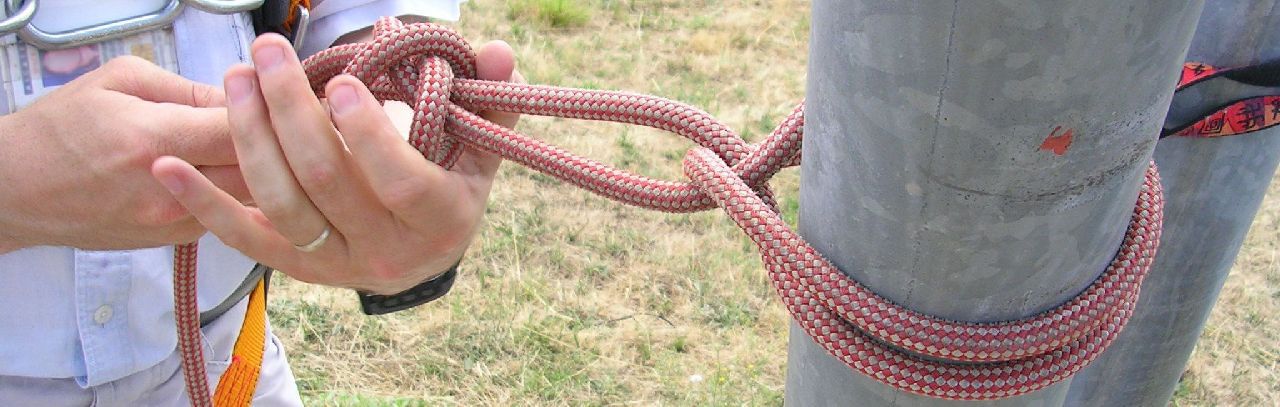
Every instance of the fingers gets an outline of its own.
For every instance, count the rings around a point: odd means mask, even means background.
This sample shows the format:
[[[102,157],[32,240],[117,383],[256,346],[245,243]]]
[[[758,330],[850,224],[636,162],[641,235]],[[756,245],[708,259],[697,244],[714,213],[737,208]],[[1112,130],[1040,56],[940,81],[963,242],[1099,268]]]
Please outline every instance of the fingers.
[[[329,116],[312,91],[307,77],[291,46],[284,38],[277,35],[265,35],[255,41],[252,49],[257,78],[274,133],[286,161],[303,191],[329,222],[355,241],[371,241],[377,238],[364,239],[378,233],[392,218],[386,210],[378,211],[381,207],[352,162]]]
[[[238,162],[230,134],[227,109],[221,108],[198,108],[176,105],[155,105],[149,115],[134,119],[147,121],[141,128],[149,128],[158,133],[153,139],[157,144],[156,149],[160,155],[173,155],[199,166],[208,166],[233,165]]]
[[[524,82],[523,76],[518,73],[515,68],[514,52],[508,43],[499,40],[489,42],[482,46],[477,53],[477,78],[482,80]],[[520,118],[518,114],[503,112],[481,112],[481,116],[497,124],[510,128],[514,127]]]
[[[492,181],[502,161],[500,156],[483,150],[467,147],[454,169],[468,177],[478,177],[487,182]],[[482,111],[480,116],[501,126],[514,129],[521,115],[515,113],[492,111]],[[510,74],[510,82],[525,83],[525,78],[516,70]]]
[[[509,81],[521,83],[525,82],[524,78],[515,68],[514,52],[508,43],[502,41],[491,41],[482,46],[477,53],[477,77],[482,80]],[[478,177],[483,185],[483,190],[487,191],[487,186],[492,180],[501,162],[501,158],[494,154],[472,148],[468,148],[455,167],[459,172],[471,177]],[[514,113],[486,111],[480,112],[480,116],[504,127],[514,128],[519,119],[519,115]]]
[[[523,82],[523,79],[514,81],[515,68],[514,51],[508,43],[499,40],[486,43],[478,50],[476,56],[477,78],[482,80],[499,81],[510,81]],[[499,112],[481,114],[486,118],[505,127],[513,127],[520,116],[512,113]]]
[[[219,107],[225,105],[225,98],[222,91],[216,87],[196,82],[164,69],[142,58],[131,56],[121,56],[111,60],[100,70],[106,77],[106,88],[137,97],[144,100],[161,103],[171,103],[194,107]]]
[[[285,159],[271,126],[265,102],[262,98],[253,68],[240,65],[229,69],[224,79],[228,100],[227,114],[229,119],[234,146],[246,184],[257,205],[276,226],[277,230],[295,244],[300,245],[308,243],[328,226],[328,222],[310,200],[294,178],[293,173]]]
[[[228,245],[261,262],[276,267],[301,263],[298,258],[300,253],[292,247],[293,243],[276,231],[268,221],[253,209],[243,206],[233,197],[220,189],[189,164],[175,157],[161,157],[152,164],[152,174],[198,221]],[[341,236],[331,236],[325,243],[325,248],[345,252],[345,242]]]
[[[429,226],[433,217],[441,213],[451,213],[446,210],[452,200],[446,183],[450,182],[444,169],[424,159],[420,153],[403,140],[379,103],[359,80],[349,75],[337,76],[327,84],[326,93],[333,121],[343,136],[354,160],[380,203],[401,221],[413,226]]]
[[[252,203],[252,197],[249,191],[240,169],[238,165],[227,165],[223,166],[202,166],[197,168],[203,176],[208,179],[218,188],[228,193],[238,201],[245,204]]]

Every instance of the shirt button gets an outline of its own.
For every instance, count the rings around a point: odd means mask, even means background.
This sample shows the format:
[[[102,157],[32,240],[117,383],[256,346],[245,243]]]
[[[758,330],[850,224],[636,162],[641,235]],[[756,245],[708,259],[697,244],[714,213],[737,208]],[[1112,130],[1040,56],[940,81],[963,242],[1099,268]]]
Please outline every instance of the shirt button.
[[[98,308],[95,312],[93,317],[95,322],[101,325],[103,325],[110,321],[113,315],[113,310],[111,306],[107,305],[103,305]]]

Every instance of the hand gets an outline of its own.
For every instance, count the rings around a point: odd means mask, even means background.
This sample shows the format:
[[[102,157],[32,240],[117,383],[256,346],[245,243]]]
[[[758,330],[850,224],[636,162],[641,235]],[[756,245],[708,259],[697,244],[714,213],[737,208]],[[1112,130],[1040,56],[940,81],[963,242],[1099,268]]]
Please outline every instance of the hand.
[[[228,70],[225,80],[232,135],[241,167],[256,207],[244,206],[181,159],[165,157],[156,161],[151,171],[201,222],[226,243],[258,261],[302,281],[349,288],[377,294],[395,294],[443,272],[460,259],[478,227],[500,157],[468,148],[451,171],[427,161],[402,138],[380,105],[362,83],[350,76],[337,76],[326,85],[327,102],[322,104],[310,90],[306,77],[288,42],[276,35],[265,35],[254,42],[252,49],[256,68],[239,65]],[[477,58],[480,79],[519,80],[510,46],[495,41],[479,49]],[[313,252],[306,253],[294,247],[314,241],[327,227],[331,236]],[[514,126],[519,116],[486,112],[485,117],[504,126]]]
[[[179,156],[198,166],[205,177],[236,196],[247,196],[231,143],[220,89],[187,80],[137,57],[120,57],[48,94],[24,109],[0,119],[0,215],[0,253],[30,246],[57,245],[91,249],[126,249],[161,246],[195,239],[206,231],[177,201],[148,175],[151,162],[163,155]]]

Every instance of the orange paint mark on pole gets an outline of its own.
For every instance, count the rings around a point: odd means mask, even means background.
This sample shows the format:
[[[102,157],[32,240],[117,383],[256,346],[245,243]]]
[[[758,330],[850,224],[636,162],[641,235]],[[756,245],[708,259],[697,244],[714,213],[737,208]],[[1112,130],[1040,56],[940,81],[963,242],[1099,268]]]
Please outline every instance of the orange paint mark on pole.
[[[1067,129],[1065,133],[1058,135],[1059,130],[1061,130],[1061,126],[1056,126],[1049,136],[1044,140],[1040,146],[1040,150],[1047,150],[1051,151],[1057,156],[1064,155],[1070,147],[1073,139],[1073,129]]]

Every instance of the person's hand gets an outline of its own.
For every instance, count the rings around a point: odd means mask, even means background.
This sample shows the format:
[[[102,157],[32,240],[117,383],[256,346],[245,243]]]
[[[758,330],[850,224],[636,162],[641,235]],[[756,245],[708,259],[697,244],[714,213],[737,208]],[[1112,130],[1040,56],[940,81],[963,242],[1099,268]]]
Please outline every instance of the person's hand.
[[[428,161],[402,138],[383,109],[363,84],[351,76],[339,76],[327,83],[325,105],[310,90],[304,71],[286,39],[268,34],[255,41],[251,50],[256,67],[236,66],[227,71],[225,82],[232,135],[239,161],[255,206],[245,206],[204,177],[189,163],[168,156],[155,161],[152,174],[215,235],[250,257],[302,281],[356,289],[375,294],[393,294],[414,286],[446,270],[459,260],[477,230],[500,157],[468,148],[451,171]],[[478,77],[491,80],[519,80],[511,48],[503,42],[491,42],[477,51]],[[519,116],[486,112],[485,117],[504,126],[514,126]],[[311,253],[295,248],[313,242],[328,229],[329,237]]]
[[[179,156],[199,167],[202,173],[222,188],[238,196],[248,196],[236,163],[226,119],[221,89],[192,82],[137,57],[120,57],[48,94],[24,109],[0,119],[0,242],[0,253],[30,246],[56,245],[90,249],[127,249],[158,246],[194,240],[206,231],[175,199],[150,177],[149,166],[161,155]]]

